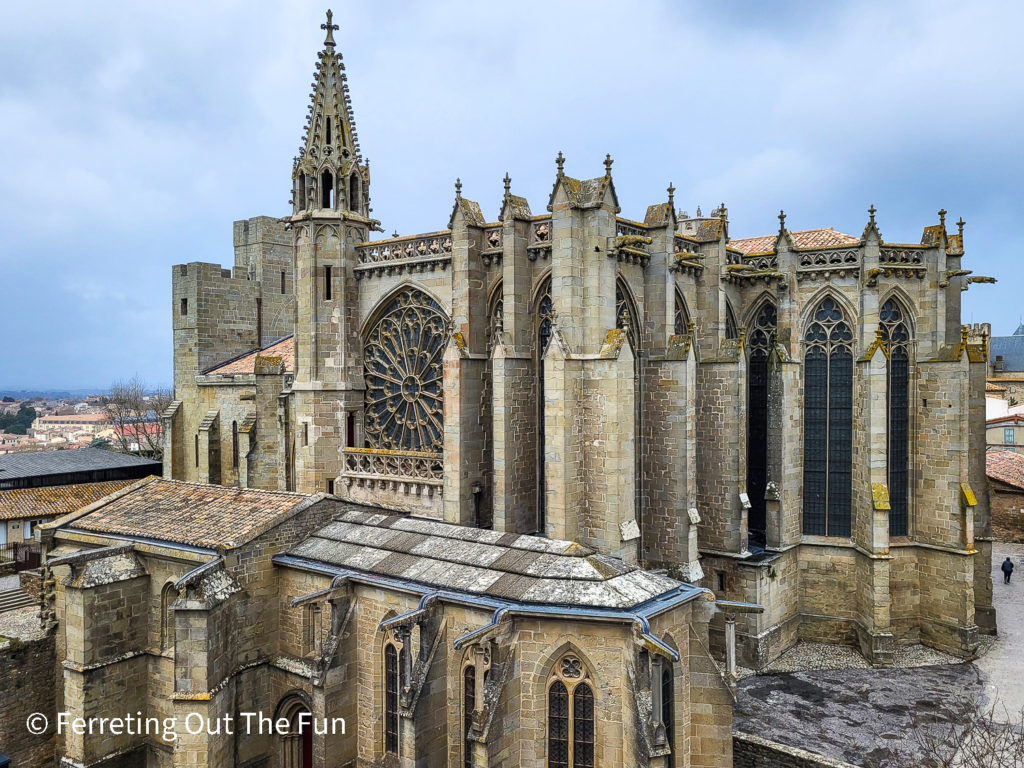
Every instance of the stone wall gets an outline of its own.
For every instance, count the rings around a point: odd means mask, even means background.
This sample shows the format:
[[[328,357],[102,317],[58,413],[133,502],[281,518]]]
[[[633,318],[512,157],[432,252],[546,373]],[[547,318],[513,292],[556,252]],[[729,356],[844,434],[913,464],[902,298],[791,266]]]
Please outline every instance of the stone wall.
[[[54,633],[28,642],[13,640],[6,644],[0,643],[0,752],[11,758],[11,765],[20,768],[42,768],[53,764],[55,743],[54,726],[56,719],[55,691],[58,684],[55,676]],[[34,713],[44,713],[51,725],[48,736],[31,736],[26,729],[27,718]]]
[[[733,732],[733,768],[857,768],[848,763],[768,740],[754,735],[737,732]]]
[[[992,493],[991,500],[993,537],[998,541],[1019,543],[1024,542],[1024,497],[1024,492],[996,481],[990,481]]]

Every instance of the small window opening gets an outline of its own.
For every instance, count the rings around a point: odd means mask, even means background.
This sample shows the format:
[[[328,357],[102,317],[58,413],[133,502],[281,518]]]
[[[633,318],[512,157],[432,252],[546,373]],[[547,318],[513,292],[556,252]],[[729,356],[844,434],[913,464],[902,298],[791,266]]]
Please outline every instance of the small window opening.
[[[332,267],[329,265],[324,265],[324,300],[329,301],[332,299]]]
[[[355,413],[350,411],[346,416],[346,424],[347,434],[346,447],[351,448],[355,448]]]
[[[199,465],[199,436],[197,433],[195,436],[195,466],[198,467]]]
[[[333,208],[333,178],[331,172],[326,170],[322,173],[321,180],[322,202],[322,208]]]
[[[232,466],[237,469],[239,465],[239,438],[237,421],[232,421]]]
[[[332,126],[330,116],[326,120],[326,143],[331,145],[332,141]]]
[[[349,189],[350,195],[349,208],[353,211],[358,212],[360,208],[359,204],[360,196],[360,187],[358,174],[352,174],[350,181]]]
[[[280,292],[282,295],[286,293],[286,273],[282,270],[280,274]]]
[[[180,315],[188,315],[188,298],[180,298]]]
[[[327,493],[333,495],[334,493],[334,489],[335,483],[333,479],[329,479],[327,482]]]
[[[725,591],[725,575],[722,571],[717,574],[717,582],[719,591]]]
[[[308,423],[303,423],[303,445],[308,447]]]

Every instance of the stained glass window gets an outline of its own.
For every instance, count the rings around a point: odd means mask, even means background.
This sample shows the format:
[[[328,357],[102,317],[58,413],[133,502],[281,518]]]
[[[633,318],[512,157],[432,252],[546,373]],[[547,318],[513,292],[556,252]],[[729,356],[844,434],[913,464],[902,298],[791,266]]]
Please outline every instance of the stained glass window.
[[[393,644],[388,643],[385,648],[385,752],[398,755],[398,727],[399,679],[399,662],[397,650]]]
[[[749,355],[748,396],[747,465],[747,491],[751,505],[748,516],[748,526],[751,542],[764,546],[766,529],[765,491],[767,483],[768,451],[768,371],[769,355],[775,339],[777,323],[777,312],[774,304],[767,302],[755,314],[751,330],[747,337]]]
[[[366,414],[364,429],[368,447],[381,449],[441,452],[443,448],[443,431],[442,358],[446,340],[446,320],[438,304],[423,292],[414,288],[404,288],[393,296],[367,335],[364,344]]]
[[[549,689],[548,764],[549,768],[569,768],[569,701],[566,686],[560,681],[555,681]]]
[[[548,768],[593,768],[595,761],[596,730],[594,697],[592,683],[580,659],[575,656],[566,656],[555,667],[555,678],[548,690]]]
[[[472,744],[470,737],[473,719],[473,712],[476,706],[475,695],[475,669],[474,665],[467,665],[464,670],[464,768],[472,768],[473,764],[472,757]]]
[[[880,313],[880,325],[888,356],[887,384],[888,468],[888,484],[890,500],[890,536],[907,536],[909,527],[908,500],[909,427],[909,364],[910,336],[909,325],[899,304],[891,299],[883,304]]]
[[[805,334],[804,407],[804,503],[803,534],[849,537],[851,529],[852,436],[852,351],[853,333],[835,299],[825,298],[818,306]]]

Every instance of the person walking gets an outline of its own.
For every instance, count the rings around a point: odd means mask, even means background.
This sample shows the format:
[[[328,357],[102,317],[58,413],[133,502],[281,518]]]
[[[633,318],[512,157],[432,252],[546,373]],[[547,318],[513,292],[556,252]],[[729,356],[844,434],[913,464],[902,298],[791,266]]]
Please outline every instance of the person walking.
[[[1009,584],[1011,579],[1011,575],[1014,569],[1014,565],[1010,557],[1007,556],[1001,567],[1004,577],[1004,583]]]

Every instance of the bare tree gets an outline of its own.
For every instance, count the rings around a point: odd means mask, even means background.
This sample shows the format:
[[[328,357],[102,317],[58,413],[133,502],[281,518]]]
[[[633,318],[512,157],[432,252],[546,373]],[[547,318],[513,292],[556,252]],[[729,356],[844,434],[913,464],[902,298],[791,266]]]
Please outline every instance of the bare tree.
[[[172,400],[172,393],[168,390],[156,389],[147,394],[145,384],[136,376],[129,380],[114,382],[105,407],[115,433],[113,443],[117,450],[127,453],[141,453],[155,459],[162,459],[163,445],[163,430],[161,416]]]
[[[913,715],[909,738],[875,752],[865,765],[872,768],[1024,768],[1024,710],[1011,723],[1007,712],[994,704],[985,704],[978,694],[958,698],[948,703],[943,714],[930,713]]]

